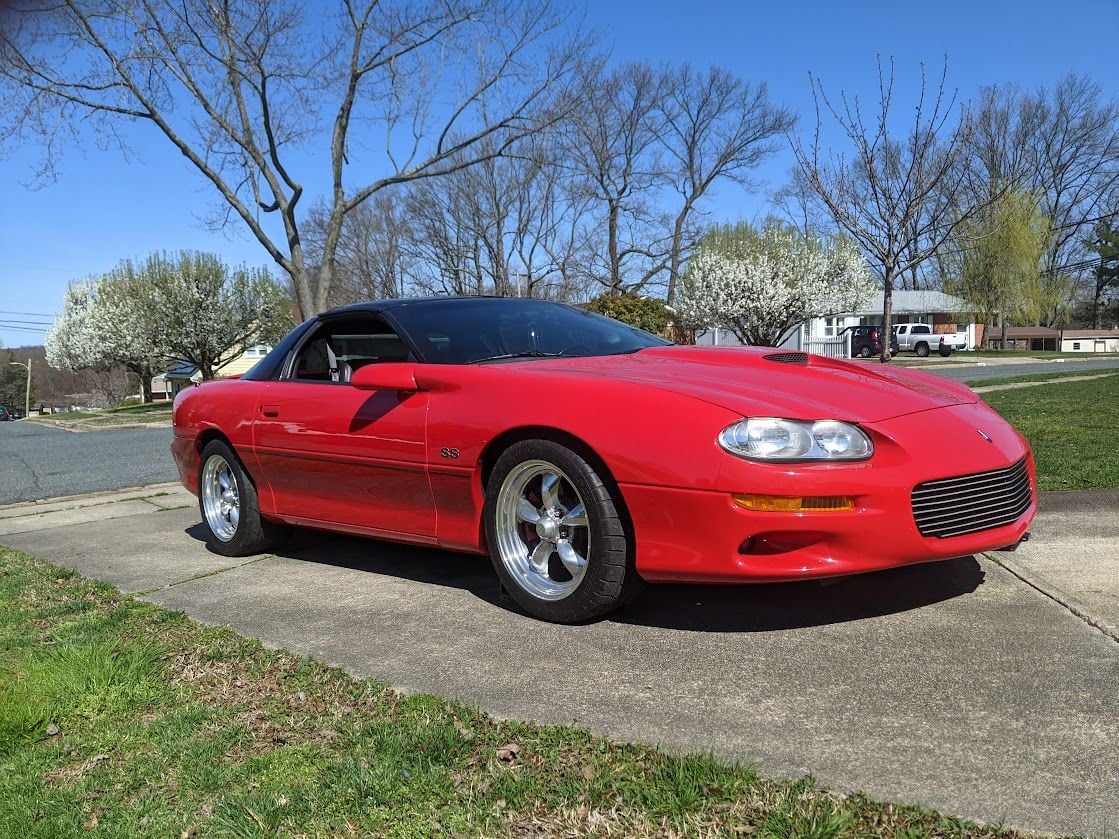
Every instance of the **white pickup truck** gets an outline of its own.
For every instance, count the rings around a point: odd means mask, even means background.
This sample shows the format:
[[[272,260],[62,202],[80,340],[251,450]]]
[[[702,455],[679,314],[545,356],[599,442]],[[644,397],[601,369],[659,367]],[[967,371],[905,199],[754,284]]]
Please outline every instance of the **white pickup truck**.
[[[893,330],[898,343],[898,352],[913,351],[920,357],[926,357],[932,352],[937,352],[942,356],[949,356],[954,350],[967,350],[967,332],[935,333],[930,325],[917,323],[895,324]]]

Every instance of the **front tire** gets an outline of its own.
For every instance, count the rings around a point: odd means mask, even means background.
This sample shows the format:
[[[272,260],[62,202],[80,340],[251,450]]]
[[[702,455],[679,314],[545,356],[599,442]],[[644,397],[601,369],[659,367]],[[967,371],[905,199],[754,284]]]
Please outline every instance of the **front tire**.
[[[915,349],[917,356],[924,358],[929,356],[930,352],[928,344],[923,342],[916,345]]]
[[[258,495],[255,486],[236,455],[227,444],[219,440],[211,440],[201,451],[199,471],[199,504],[209,548],[220,555],[234,557],[246,556],[265,552],[288,534],[290,528],[264,520],[260,514]]]
[[[500,456],[487,483],[485,513],[486,534],[494,569],[509,595],[530,615],[550,622],[571,623],[597,618],[625,603],[641,583],[630,561],[632,549],[619,504],[601,477],[583,457],[562,445],[546,440],[526,440],[513,445]]]

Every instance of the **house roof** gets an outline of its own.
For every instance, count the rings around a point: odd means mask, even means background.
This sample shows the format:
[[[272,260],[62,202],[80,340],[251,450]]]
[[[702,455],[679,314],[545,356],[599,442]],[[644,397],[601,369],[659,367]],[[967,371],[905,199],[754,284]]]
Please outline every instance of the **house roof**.
[[[972,310],[973,306],[962,298],[939,291],[925,290],[918,291],[896,290],[892,293],[892,314],[902,314],[964,313]],[[878,292],[867,304],[849,314],[863,316],[882,315],[884,293]]]
[[[1063,331],[1062,336],[1064,339],[1087,338],[1119,338],[1119,329],[1068,329]]]
[[[198,372],[198,368],[194,365],[187,362],[177,362],[171,366],[165,371],[154,378],[183,379],[190,379]]]

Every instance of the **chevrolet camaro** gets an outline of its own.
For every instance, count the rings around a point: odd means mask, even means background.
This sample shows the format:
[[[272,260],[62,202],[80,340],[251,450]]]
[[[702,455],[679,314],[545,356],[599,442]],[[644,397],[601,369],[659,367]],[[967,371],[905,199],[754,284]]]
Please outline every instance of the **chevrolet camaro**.
[[[558,303],[508,298],[434,298],[380,301],[336,309],[300,324],[246,375],[189,388],[175,399],[173,452],[183,484],[197,495],[209,545],[218,553],[235,557],[267,551],[295,525],[490,556],[501,585],[526,612],[545,620],[571,622],[597,617],[626,602],[647,582],[759,583],[835,576],[961,556],[1015,545],[1024,538],[1035,511],[1036,489],[1032,454],[1026,440],[965,386],[923,372],[849,362],[778,349],[678,346],[614,320]]]

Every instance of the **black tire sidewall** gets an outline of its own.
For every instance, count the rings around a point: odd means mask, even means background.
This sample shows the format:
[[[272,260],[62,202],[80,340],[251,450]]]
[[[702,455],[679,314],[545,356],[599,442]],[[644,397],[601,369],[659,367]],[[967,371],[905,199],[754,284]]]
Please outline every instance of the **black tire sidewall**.
[[[494,570],[508,593],[529,615],[552,622],[573,623],[601,616],[624,602],[636,575],[629,563],[631,547],[618,506],[610,486],[582,456],[561,444],[547,440],[526,440],[515,444],[505,451],[497,462],[487,482],[484,518],[486,537]],[[497,499],[502,483],[515,466],[527,460],[540,460],[548,462],[564,473],[578,492],[589,517],[591,548],[584,576],[578,587],[569,596],[557,601],[541,600],[523,589],[515,582],[502,561],[497,548],[495,517]]]
[[[258,497],[255,486],[234,451],[222,440],[212,440],[204,446],[200,455],[198,475],[198,501],[207,543],[211,550],[221,555],[235,557],[252,555],[261,552],[267,548],[271,541],[266,531],[266,525],[260,517]],[[215,536],[206,519],[202,495],[203,491],[202,480],[207,461],[215,455],[220,456],[230,465],[230,470],[237,485],[240,513],[237,529],[230,541],[222,541]]]

